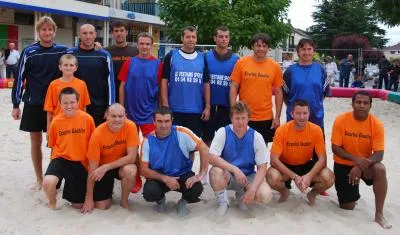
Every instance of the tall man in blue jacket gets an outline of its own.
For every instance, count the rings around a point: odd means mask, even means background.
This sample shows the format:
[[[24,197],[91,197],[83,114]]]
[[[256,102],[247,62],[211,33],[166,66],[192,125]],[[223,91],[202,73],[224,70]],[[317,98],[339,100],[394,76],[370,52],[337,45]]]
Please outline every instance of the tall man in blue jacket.
[[[90,24],[85,24],[80,27],[79,36],[81,41],[78,47],[71,48],[66,52],[72,54],[77,58],[79,66],[75,74],[76,77],[82,80],[86,83],[89,92],[91,103],[87,108],[87,112],[93,117],[96,125],[97,126],[105,121],[104,116],[108,106],[115,102],[114,74],[113,69],[113,64],[111,55],[105,49],[95,50],[94,42],[97,36],[96,31],[94,26]]]

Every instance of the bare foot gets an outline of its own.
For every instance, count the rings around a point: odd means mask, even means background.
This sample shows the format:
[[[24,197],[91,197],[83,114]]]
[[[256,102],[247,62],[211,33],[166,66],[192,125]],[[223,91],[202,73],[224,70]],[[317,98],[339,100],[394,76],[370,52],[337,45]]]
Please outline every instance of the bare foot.
[[[56,207],[56,203],[50,203],[49,201],[48,208],[49,208],[53,210],[54,210],[58,209]]]
[[[123,202],[121,201],[120,205],[122,208],[129,209],[129,203],[127,202]]]
[[[42,182],[37,182],[35,185],[30,188],[30,190],[35,191],[40,191],[42,188]]]
[[[285,189],[282,193],[281,191],[281,195],[278,201],[279,203],[287,201],[288,197],[290,196],[290,192],[289,189]]]
[[[382,214],[376,214],[375,217],[375,222],[377,222],[382,228],[387,229],[391,229],[392,227],[392,225],[386,220]]]
[[[311,191],[307,193],[307,197],[309,205],[311,206],[315,205],[316,197],[316,195]]]

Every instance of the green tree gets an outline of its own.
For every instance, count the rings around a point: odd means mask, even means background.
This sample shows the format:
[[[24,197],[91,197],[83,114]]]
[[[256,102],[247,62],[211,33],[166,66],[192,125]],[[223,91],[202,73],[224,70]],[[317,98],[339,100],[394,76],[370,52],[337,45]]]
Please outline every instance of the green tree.
[[[370,1],[374,4],[374,8],[380,20],[381,21],[389,26],[393,26],[400,25],[400,1],[396,0],[372,0]]]
[[[382,48],[389,39],[384,39],[386,32],[378,26],[378,20],[375,13],[374,15],[373,4],[368,0],[323,0],[317,5],[317,9],[312,15],[314,19],[315,25],[311,26],[308,30],[311,36],[318,46],[320,48],[332,48],[332,42],[335,37],[356,34],[366,36],[373,47]]]
[[[267,33],[271,36],[273,45],[275,46],[290,34],[290,25],[284,22],[287,18],[287,11],[290,4],[290,0],[277,0],[273,1],[255,0],[159,0],[160,10],[160,17],[167,25],[167,34],[170,39],[175,42],[180,42],[181,33],[183,28],[190,25],[198,28],[198,44],[214,44],[213,37],[215,28],[220,25],[224,25],[230,28],[231,36],[231,45],[236,49],[244,46],[248,48],[251,37],[255,34],[261,32]]]

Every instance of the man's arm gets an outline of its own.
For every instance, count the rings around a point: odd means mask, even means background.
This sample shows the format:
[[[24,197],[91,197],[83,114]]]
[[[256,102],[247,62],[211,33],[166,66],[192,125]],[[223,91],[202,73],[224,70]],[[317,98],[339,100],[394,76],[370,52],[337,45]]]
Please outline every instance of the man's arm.
[[[280,123],[281,112],[283,103],[283,95],[282,88],[280,87],[275,89],[275,114],[273,126],[276,130],[277,127],[279,127]]]
[[[162,106],[164,106],[169,107],[168,100],[168,80],[164,78],[161,81],[161,93],[160,91],[161,97],[161,102]]]
[[[349,153],[343,148],[334,144],[332,144],[332,152],[336,155],[346,160],[353,161],[362,171],[366,169],[371,164],[371,160],[368,158],[364,158],[355,156]]]
[[[285,175],[291,179],[295,180],[294,179],[299,176],[298,175],[285,166],[279,158],[280,156],[276,154],[271,152],[271,166],[278,170],[281,174]]]
[[[381,151],[374,151],[374,152],[369,158],[371,162],[369,163],[372,164],[373,164],[381,162],[383,159],[384,152],[383,150]]]
[[[119,103],[123,106],[124,106],[125,92],[125,82],[123,81],[120,82],[119,91]]]
[[[238,93],[239,85],[237,82],[233,81],[231,81],[231,84],[229,94],[230,106],[232,107],[236,102]]]
[[[142,161],[140,165],[140,171],[141,175],[145,177],[147,179],[151,179],[159,181],[165,183],[171,190],[175,190],[180,188],[180,186],[177,180],[180,177],[173,177],[165,175],[162,174],[156,171],[151,169],[148,167],[148,163]]]
[[[90,160],[89,159],[88,172],[89,177],[87,177],[87,181],[86,192],[85,200],[81,210],[82,213],[90,213],[94,208],[93,192],[94,190],[95,181],[90,177],[92,173],[98,166],[99,162],[98,162]]]
[[[210,84],[209,82],[205,82],[204,85],[204,102],[205,104],[204,109],[202,114],[201,119],[205,121],[209,120],[210,114]]]
[[[267,164],[265,163],[266,164],[261,164],[257,166],[257,171],[254,179],[252,183],[252,184],[249,185],[243,197],[243,201],[245,204],[249,204],[253,202],[255,198],[256,193],[261,184],[264,182],[267,171]]]

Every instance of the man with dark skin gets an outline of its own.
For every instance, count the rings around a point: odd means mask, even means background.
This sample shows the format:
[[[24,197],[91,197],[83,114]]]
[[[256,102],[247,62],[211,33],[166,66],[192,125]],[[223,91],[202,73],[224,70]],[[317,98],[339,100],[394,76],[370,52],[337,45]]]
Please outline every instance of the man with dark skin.
[[[359,189],[360,178],[368,185],[372,185],[375,197],[375,220],[382,228],[389,229],[393,226],[383,217],[383,208],[388,186],[385,167],[382,162],[384,151],[384,128],[383,123],[369,112],[371,108],[372,98],[368,92],[362,90],[355,93],[352,98],[352,103],[353,111],[347,112],[342,114],[337,117],[334,123],[332,133],[332,151],[334,154],[334,159],[335,187],[337,192],[340,208],[348,210],[353,210],[356,205],[356,201],[360,198]]]

